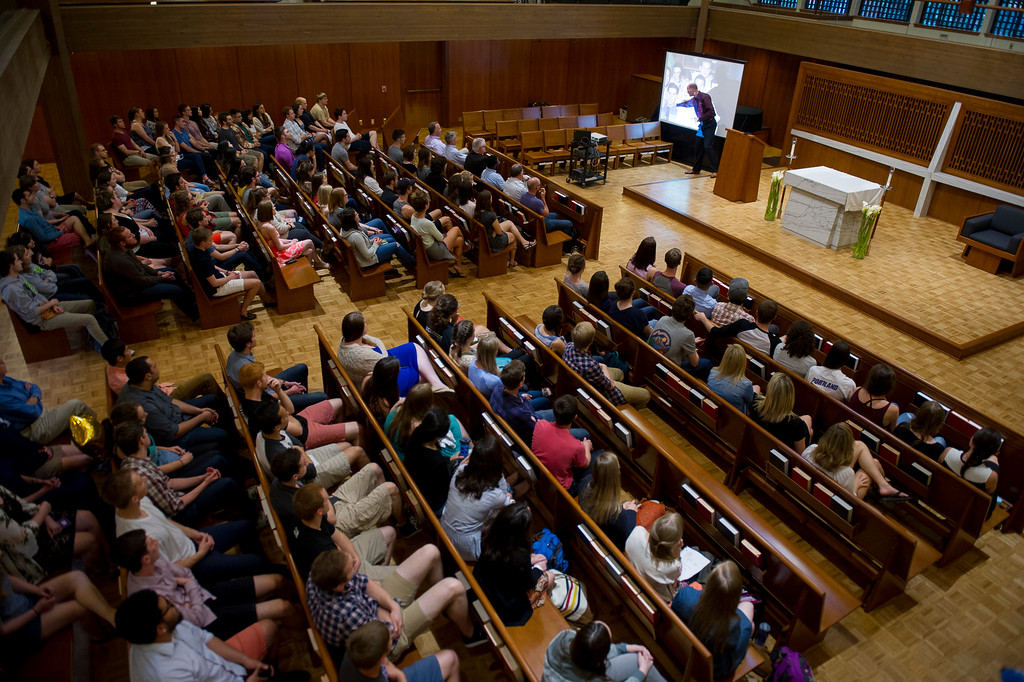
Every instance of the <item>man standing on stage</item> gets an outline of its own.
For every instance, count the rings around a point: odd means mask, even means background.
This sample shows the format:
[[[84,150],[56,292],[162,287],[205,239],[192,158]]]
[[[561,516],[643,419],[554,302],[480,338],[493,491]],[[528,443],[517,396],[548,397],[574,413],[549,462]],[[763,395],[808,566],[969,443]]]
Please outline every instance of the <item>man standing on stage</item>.
[[[695,159],[691,170],[686,173],[696,175],[700,174],[704,156],[707,155],[709,166],[713,168],[711,177],[717,177],[717,164],[713,148],[714,137],[717,126],[716,115],[712,99],[709,94],[701,92],[693,82],[687,86],[687,91],[690,96],[689,100],[678,103],[678,107],[694,107],[699,126],[695,148]]]

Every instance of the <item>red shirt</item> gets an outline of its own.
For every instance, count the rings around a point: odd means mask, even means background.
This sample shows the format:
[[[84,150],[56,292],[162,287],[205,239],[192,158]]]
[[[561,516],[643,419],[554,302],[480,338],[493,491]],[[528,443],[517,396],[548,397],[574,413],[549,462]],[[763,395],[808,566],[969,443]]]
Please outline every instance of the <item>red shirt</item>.
[[[128,132],[121,132],[123,133],[114,132],[112,136],[112,146],[123,159],[124,155],[117,146],[122,144],[127,150],[131,151],[137,149]]]
[[[572,436],[568,428],[561,428],[552,422],[538,420],[535,425],[532,443],[532,450],[538,458],[567,491],[573,484],[572,467],[586,467],[586,453],[583,443]]]

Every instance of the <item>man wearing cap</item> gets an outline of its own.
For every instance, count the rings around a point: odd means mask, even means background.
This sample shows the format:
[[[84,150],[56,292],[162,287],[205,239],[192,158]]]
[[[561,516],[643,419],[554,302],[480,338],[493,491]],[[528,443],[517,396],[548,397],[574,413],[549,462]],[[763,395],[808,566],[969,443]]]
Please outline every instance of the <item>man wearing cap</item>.
[[[754,317],[743,308],[748,297],[749,283],[745,278],[735,278],[730,282],[728,294],[728,302],[720,302],[715,305],[710,317],[710,323],[715,326],[725,326],[737,320],[742,319],[754,322]]]

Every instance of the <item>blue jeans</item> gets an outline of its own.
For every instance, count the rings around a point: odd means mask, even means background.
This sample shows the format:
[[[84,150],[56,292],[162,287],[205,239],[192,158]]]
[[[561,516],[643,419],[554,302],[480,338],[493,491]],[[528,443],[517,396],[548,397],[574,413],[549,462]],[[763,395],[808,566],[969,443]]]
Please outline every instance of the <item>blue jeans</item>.
[[[279,572],[277,568],[269,562],[263,554],[254,522],[245,520],[229,522],[208,527],[202,530],[211,535],[214,541],[214,548],[192,568],[193,574],[200,584],[219,582],[239,577]],[[238,544],[244,553],[236,554],[225,554],[224,551]]]
[[[210,514],[221,509],[233,509],[238,511],[244,516],[255,516],[256,509],[253,504],[248,498],[246,491],[240,484],[230,478],[220,478],[205,488],[196,498],[173,518],[178,522],[191,527],[196,527]]]
[[[159,301],[165,299],[169,299],[194,322],[199,319],[197,304],[191,289],[177,280],[161,282],[142,289],[138,294],[144,301]]]
[[[709,358],[700,358],[696,367],[692,366],[687,362],[683,363],[682,368],[689,374],[702,381],[707,382],[713,364]]]
[[[307,365],[300,363],[284,370],[276,375],[276,378],[286,382],[295,382],[308,387],[308,369]],[[313,393],[306,393],[289,396],[297,413],[308,407],[316,403],[329,400],[329,396],[321,392],[315,392]]]
[[[554,214],[550,213],[545,219],[545,227],[548,232],[557,231],[564,232],[574,239],[579,235],[578,230],[576,230],[572,221],[561,219]]]
[[[218,426],[201,426],[194,428],[179,438],[173,443],[187,450],[194,446],[215,443],[223,449],[231,450],[237,445],[238,435],[234,427],[233,414],[225,399],[212,395],[205,395],[185,402],[196,407],[216,409],[218,416]]]
[[[415,259],[412,254],[394,240],[389,234],[390,241],[386,240],[384,244],[379,245],[377,249],[376,254],[379,263],[387,263],[392,257],[397,255],[402,264],[410,268],[415,266]]]

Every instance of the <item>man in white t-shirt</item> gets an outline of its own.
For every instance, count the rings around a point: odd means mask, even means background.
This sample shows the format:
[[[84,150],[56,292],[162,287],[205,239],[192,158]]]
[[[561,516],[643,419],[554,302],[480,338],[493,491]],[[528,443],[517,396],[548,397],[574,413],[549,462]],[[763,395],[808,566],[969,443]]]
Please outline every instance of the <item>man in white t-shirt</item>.
[[[366,133],[360,134],[354,131],[348,123],[348,112],[344,107],[339,107],[334,110],[334,114],[336,122],[334,126],[334,135],[336,140],[339,139],[339,131],[343,130],[347,130],[351,136],[352,140],[348,148],[349,151],[364,152],[368,152],[372,148],[379,148],[377,141],[377,131],[371,130]]]
[[[522,165],[518,164],[514,164],[510,169],[508,181],[505,182],[504,192],[512,199],[518,201],[527,190],[527,184],[524,175],[524,169]]]

